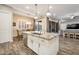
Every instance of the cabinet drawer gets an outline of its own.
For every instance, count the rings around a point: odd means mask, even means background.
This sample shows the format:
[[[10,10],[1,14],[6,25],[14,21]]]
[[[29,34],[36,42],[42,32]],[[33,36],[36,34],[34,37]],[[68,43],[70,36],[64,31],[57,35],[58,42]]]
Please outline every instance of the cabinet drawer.
[[[31,36],[28,36],[27,43],[28,47],[32,49],[33,47],[33,39],[32,41]]]

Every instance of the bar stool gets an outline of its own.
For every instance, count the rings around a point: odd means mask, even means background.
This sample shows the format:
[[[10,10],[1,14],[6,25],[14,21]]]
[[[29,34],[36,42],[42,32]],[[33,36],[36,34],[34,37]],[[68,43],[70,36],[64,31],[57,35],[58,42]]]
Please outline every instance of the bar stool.
[[[75,33],[75,39],[79,39],[79,33]]]
[[[64,37],[65,38],[69,38],[69,33],[68,32],[64,32],[63,38]]]
[[[70,39],[74,39],[75,38],[75,34],[71,32],[70,31],[69,36]]]
[[[18,41],[22,40],[23,36],[21,32],[22,31],[16,30],[17,32],[17,37]]]

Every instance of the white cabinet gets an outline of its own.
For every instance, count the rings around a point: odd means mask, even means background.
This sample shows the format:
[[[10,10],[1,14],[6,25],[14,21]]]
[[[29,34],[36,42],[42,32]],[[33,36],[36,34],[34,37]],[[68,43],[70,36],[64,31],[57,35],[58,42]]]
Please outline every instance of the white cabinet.
[[[39,49],[38,51],[39,45],[39,43],[35,41],[33,41],[33,51],[35,51],[38,55],[38,53]]]
[[[40,55],[53,55],[57,54],[58,50],[59,46],[58,48],[59,44],[58,46],[59,41],[58,37],[54,39],[48,40],[43,39],[35,36],[29,35],[28,36],[28,44],[27,44],[29,48],[30,48],[35,52]]]
[[[41,39],[40,38],[39,45],[40,43],[39,48],[39,53],[40,55],[44,55],[48,53],[47,50],[48,52],[48,47],[45,45],[47,45],[44,39],[43,40]]]
[[[57,53],[53,53],[53,49],[55,49],[50,47],[51,46],[45,46],[47,45],[40,44],[39,53],[39,55],[53,55]]]
[[[52,40],[47,42],[46,40],[40,40],[40,44],[39,51],[39,55],[53,55],[57,54],[58,48],[59,44],[58,46],[58,42],[56,42],[57,40],[58,39],[54,40],[54,43],[52,38]],[[51,44],[51,42],[52,42],[52,43]]]
[[[33,36],[29,35],[28,38],[28,47],[30,48],[38,54],[39,43],[38,39],[39,41],[39,39]]]
[[[38,54],[39,43],[37,38],[37,41],[35,38],[33,41],[33,50]]]
[[[33,41],[31,36],[29,35],[28,34],[27,44],[29,48],[33,49]]]

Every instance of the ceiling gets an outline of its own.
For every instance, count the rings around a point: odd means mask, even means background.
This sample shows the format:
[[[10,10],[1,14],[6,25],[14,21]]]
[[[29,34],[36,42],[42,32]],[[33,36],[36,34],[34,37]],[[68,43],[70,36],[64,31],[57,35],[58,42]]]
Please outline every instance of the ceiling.
[[[52,7],[50,11],[54,14],[55,14],[60,17],[61,16],[68,15],[66,14],[76,13],[77,12],[78,14],[79,10],[79,4],[53,4],[49,5],[49,6],[53,6]],[[35,10],[35,5],[33,4],[6,4],[9,6],[15,8],[13,9],[17,9],[29,14],[30,15],[35,15],[36,9]],[[42,16],[46,15],[47,10],[48,12],[48,4],[39,4],[37,5],[38,13],[38,14]],[[29,6],[29,8],[26,7]]]

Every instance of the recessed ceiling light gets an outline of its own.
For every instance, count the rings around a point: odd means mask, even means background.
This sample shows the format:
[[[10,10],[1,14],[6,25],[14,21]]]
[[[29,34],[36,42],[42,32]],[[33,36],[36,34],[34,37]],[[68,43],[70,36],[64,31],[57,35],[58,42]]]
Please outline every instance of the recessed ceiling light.
[[[30,7],[28,6],[25,7],[26,9],[30,9]]]

